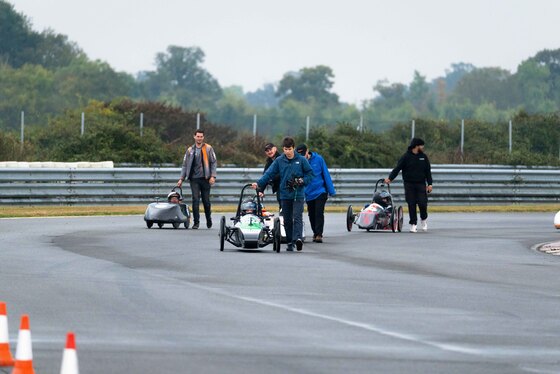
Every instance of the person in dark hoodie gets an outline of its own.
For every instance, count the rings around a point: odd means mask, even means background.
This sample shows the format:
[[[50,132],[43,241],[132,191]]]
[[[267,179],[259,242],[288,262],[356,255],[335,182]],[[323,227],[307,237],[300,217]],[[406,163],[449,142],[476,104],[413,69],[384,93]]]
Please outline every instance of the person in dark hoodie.
[[[262,191],[268,182],[272,180],[277,176],[280,176],[279,192],[281,201],[284,226],[286,234],[286,241],[288,245],[287,251],[294,251],[294,245],[297,251],[301,251],[303,247],[303,240],[302,236],[303,226],[303,215],[305,191],[305,186],[309,184],[314,176],[313,171],[306,158],[295,152],[295,143],[293,138],[289,137],[285,137],[282,142],[283,154],[276,158],[272,164],[258,181],[252,184],[253,189]]]
[[[272,164],[276,158],[280,156],[276,146],[272,143],[267,143],[264,148],[264,151],[267,157],[265,167],[264,165],[263,175]],[[281,203],[279,191],[280,181],[280,177],[278,174],[274,179],[268,182],[268,185],[271,185],[272,193],[276,195],[276,197],[278,204],[280,210],[281,208]]]
[[[406,153],[401,157],[396,166],[385,180],[385,183],[390,184],[397,176],[402,169],[402,177],[404,182],[405,198],[408,205],[409,214],[410,232],[417,232],[417,214],[416,205],[419,208],[421,221],[421,229],[427,232],[427,222],[428,214],[427,210],[428,204],[428,200],[427,193],[432,193],[432,183],[431,166],[428,158],[424,151],[424,141],[419,138],[413,138]]]

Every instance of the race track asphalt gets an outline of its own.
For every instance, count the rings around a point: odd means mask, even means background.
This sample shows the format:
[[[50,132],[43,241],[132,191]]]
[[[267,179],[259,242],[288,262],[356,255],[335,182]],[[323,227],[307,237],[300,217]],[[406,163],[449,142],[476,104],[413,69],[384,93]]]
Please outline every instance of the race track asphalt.
[[[533,245],[557,240],[560,232],[554,229],[551,213],[508,214],[450,213],[431,214],[428,233],[345,231],[345,214],[327,214],[324,244],[306,243],[302,252],[272,252],[270,246],[261,251],[239,251],[227,243],[225,252],[218,251],[218,214],[214,215],[214,229],[147,229],[141,216],[20,219],[0,219],[0,300],[7,302],[11,347],[15,351],[20,314],[29,314],[33,341],[34,366],[37,373],[59,372],[66,331],[75,331],[81,373],[521,373],[560,373],[560,257],[534,251]]]

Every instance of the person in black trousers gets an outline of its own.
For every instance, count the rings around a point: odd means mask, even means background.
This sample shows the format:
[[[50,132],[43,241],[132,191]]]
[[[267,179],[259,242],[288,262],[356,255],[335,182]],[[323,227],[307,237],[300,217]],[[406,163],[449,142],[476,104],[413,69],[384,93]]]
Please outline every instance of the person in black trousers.
[[[421,221],[421,229],[427,232],[427,222],[428,214],[427,210],[428,204],[428,200],[427,193],[432,193],[432,183],[431,166],[428,158],[424,151],[424,141],[419,138],[413,138],[406,153],[401,157],[396,166],[385,180],[385,183],[390,184],[397,176],[402,169],[402,177],[404,182],[405,198],[408,205],[409,214],[410,232],[417,232],[417,216],[416,205],[419,208]]]

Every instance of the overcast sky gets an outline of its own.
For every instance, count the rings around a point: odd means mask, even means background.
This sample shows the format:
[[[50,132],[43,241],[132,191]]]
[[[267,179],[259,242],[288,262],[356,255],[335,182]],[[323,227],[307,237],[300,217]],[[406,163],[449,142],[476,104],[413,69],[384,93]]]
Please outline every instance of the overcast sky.
[[[204,66],[219,82],[221,86],[240,85],[246,91],[253,91],[266,83],[279,81],[286,72],[325,64],[333,69],[335,76],[334,90],[344,101],[357,104],[374,96],[372,88],[378,80],[386,79],[392,82],[410,83],[415,69],[430,79],[443,75],[452,63],[469,62],[478,67],[501,67],[515,72],[519,63],[543,49],[560,49],[560,0],[478,0],[461,1],[447,0],[285,0],[279,1],[249,0],[9,0],[17,11],[28,16],[37,32],[49,28],[66,35],[83,49],[90,58],[106,61],[117,70],[134,74],[143,70],[155,70],[154,56],[171,45],[200,47],[206,54]]]

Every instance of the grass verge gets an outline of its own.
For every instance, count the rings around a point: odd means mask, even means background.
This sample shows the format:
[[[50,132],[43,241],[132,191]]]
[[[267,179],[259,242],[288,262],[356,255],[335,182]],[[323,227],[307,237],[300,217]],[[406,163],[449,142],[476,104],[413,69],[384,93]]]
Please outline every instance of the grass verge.
[[[96,216],[119,215],[143,215],[146,209],[146,205],[142,206],[24,206],[0,206],[0,218],[35,217],[78,216]],[[479,206],[429,206],[429,212],[458,213],[499,212],[507,213],[526,212],[548,212],[555,213],[560,210],[560,204],[521,205],[515,204],[494,206],[489,205]],[[236,205],[213,205],[213,213],[233,213],[236,209]],[[334,205],[331,206],[327,205],[326,212],[346,212],[348,206]],[[355,211],[360,209],[361,205],[353,205]]]

